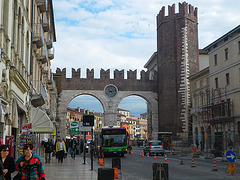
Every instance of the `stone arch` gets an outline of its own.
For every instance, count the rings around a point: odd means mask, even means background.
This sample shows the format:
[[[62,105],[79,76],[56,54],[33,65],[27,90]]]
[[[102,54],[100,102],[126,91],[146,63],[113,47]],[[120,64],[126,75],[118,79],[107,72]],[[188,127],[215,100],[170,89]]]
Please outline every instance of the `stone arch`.
[[[66,113],[67,107],[71,100],[72,100],[76,97],[82,95],[90,95],[98,99],[101,104],[103,108],[104,113],[104,117],[103,119],[105,124],[110,125],[115,125],[117,118],[117,109],[119,105],[119,104],[124,98],[129,96],[134,95],[141,97],[147,101],[151,110],[151,121],[152,125],[151,134],[152,138],[156,138],[158,137],[154,134],[157,134],[158,120],[157,97],[156,93],[143,91],[118,91],[118,95],[113,98],[110,98],[106,96],[102,90],[88,90],[90,91],[82,90],[62,90],[59,97],[59,108],[58,117],[60,121],[59,134],[61,136],[63,136],[65,131],[64,130],[66,126],[66,120],[67,122]]]
[[[101,104],[103,108],[104,111],[104,105],[102,104],[101,99],[98,95],[92,93],[86,92],[82,92],[84,93],[79,92],[78,94],[74,94],[74,96],[72,98],[68,99],[67,103],[67,107],[69,103],[75,98],[82,95],[89,95],[95,97]]]

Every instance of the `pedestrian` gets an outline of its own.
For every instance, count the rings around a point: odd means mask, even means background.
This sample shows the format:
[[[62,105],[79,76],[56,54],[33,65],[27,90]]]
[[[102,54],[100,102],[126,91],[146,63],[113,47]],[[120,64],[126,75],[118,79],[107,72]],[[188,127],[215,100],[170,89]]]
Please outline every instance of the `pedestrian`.
[[[50,139],[47,140],[49,141],[44,144],[45,150],[45,163],[50,163],[51,159],[51,154],[53,150],[52,147],[50,140]]]
[[[77,143],[76,139],[73,139],[70,145],[71,156],[74,160],[75,158],[76,153]]]
[[[58,139],[55,141],[54,150],[56,154],[56,159],[58,159],[58,154],[59,154],[56,150],[56,146],[59,141],[59,139]]]
[[[4,180],[4,172],[3,174],[4,167],[2,162],[0,160],[0,180]]]
[[[33,149],[33,145],[30,143],[28,143],[23,146],[24,155],[19,157],[16,162],[16,167],[17,171],[21,172],[21,180],[45,180],[45,175],[40,156],[37,155],[32,153]]]
[[[4,175],[5,179],[6,180],[11,180],[11,172],[12,174],[15,170],[15,163],[13,158],[9,156],[9,152],[10,150],[9,146],[5,145],[1,145],[0,150],[1,153],[0,158],[0,162],[1,162],[3,166],[2,175]]]
[[[63,140],[62,139],[61,137],[58,143],[57,141],[56,147],[56,151],[58,154],[58,162],[62,161],[61,162],[62,164],[64,156],[64,155],[66,151],[66,146]]]

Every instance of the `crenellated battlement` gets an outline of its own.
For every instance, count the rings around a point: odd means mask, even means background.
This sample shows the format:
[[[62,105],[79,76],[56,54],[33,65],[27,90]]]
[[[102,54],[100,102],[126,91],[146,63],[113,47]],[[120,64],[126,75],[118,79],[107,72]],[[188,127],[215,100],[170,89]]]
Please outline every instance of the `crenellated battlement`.
[[[100,78],[95,78],[94,75],[94,69],[86,69],[86,78],[81,78],[81,70],[79,67],[76,71],[73,67],[72,70],[72,74],[71,78],[67,78],[66,75],[66,68],[61,69],[57,68],[56,73],[54,73],[54,77],[55,76],[61,77],[61,89],[64,90],[73,89],[92,90],[103,89],[105,88],[107,84],[113,84],[117,86],[119,90],[123,89],[127,90],[131,90],[140,89],[147,91],[156,91],[157,89],[157,83],[156,78],[157,80],[157,74],[155,74],[156,77],[150,80],[149,77],[149,72],[147,71],[142,70],[140,73],[140,79],[137,79],[137,70],[128,70],[127,73],[127,79],[124,79],[124,74],[125,74],[124,70],[119,70],[115,69],[113,73],[114,73],[114,77],[112,80],[110,77],[110,69],[105,70],[103,69],[100,70]]]
[[[72,70],[72,79],[99,79],[99,78],[94,78],[94,69],[86,69],[86,78],[81,78],[81,68],[78,68],[76,71],[73,67]],[[100,79],[105,79],[106,80],[111,79],[110,76],[110,69],[105,70],[103,69],[100,70]],[[127,79],[137,80],[137,70],[130,70],[128,71],[127,72]],[[114,71],[114,79],[124,79],[124,70],[120,70],[116,69]],[[56,75],[63,77],[61,78],[66,78],[66,68],[64,68],[61,70],[60,68],[56,68],[56,73],[53,74]],[[147,71],[142,70],[140,73],[140,79],[138,80],[148,80],[149,78],[149,72]],[[67,79],[69,79],[68,77]]]
[[[171,19],[181,17],[185,17],[189,18],[197,23],[198,9],[193,7],[192,5],[185,2],[182,3],[179,3],[179,11],[177,14],[176,11],[175,4],[171,5],[173,6],[168,6],[168,14],[166,17],[165,10],[165,6],[162,7],[157,16],[157,22],[158,24],[162,22],[162,21],[166,21]]]

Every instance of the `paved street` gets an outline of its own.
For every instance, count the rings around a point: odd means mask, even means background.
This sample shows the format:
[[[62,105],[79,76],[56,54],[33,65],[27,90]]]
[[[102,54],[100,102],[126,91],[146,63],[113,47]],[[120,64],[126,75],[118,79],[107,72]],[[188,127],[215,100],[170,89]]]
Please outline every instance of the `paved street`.
[[[57,163],[59,162],[55,159],[57,158],[53,158],[50,164],[46,164],[45,165],[44,160],[42,157],[44,169],[46,177],[46,180],[96,180],[97,178],[97,172],[95,171],[90,171],[90,166],[87,162],[84,166],[83,162],[83,158],[78,156],[77,155],[75,160],[73,160],[69,155],[68,158],[64,159],[63,163]]]
[[[191,167],[192,163],[192,157],[190,156],[183,157],[176,155],[171,155],[168,152],[167,156],[169,169],[169,176],[170,180],[211,180],[219,180],[224,179],[235,180],[239,179],[240,175],[239,166],[240,168],[240,164],[237,160],[236,164],[237,168],[234,176],[229,176],[225,174],[227,167],[227,162],[222,160],[221,158],[216,158],[217,172],[212,172],[213,166],[213,159],[206,159],[202,156],[195,158],[195,163],[196,167]],[[76,159],[74,160],[69,156],[65,160],[64,158],[64,163],[58,163],[54,157],[51,163],[47,164],[43,163],[46,176],[46,180],[55,180],[59,179],[64,180],[80,180],[78,179],[87,180],[97,180],[97,172],[99,167],[98,162],[96,157],[94,163],[93,171],[90,170],[90,163],[89,154],[86,154],[86,164],[84,165],[82,156],[76,156]],[[137,147],[133,147],[133,155],[127,154],[121,160],[121,165],[122,169],[119,173],[119,179],[126,180],[152,180],[152,163],[164,163],[164,156],[157,156],[157,160],[154,160],[154,156],[150,156],[150,158],[144,157],[139,157],[139,152],[142,148]],[[104,168],[111,168],[112,164],[112,158],[107,156],[104,160]],[[180,165],[181,160],[183,160],[184,165]]]
[[[195,167],[191,167],[192,163],[192,156],[183,157],[176,155],[172,155],[171,156],[169,152],[167,155],[169,171],[169,176],[170,180],[193,180],[191,179],[198,180],[213,180],[228,179],[235,180],[239,179],[240,175],[239,167],[240,165],[239,161],[236,164],[237,168],[235,173],[233,177],[225,174],[227,167],[227,161],[222,161],[221,157],[216,159],[217,166],[218,172],[212,172],[213,168],[213,159],[205,159],[205,157],[201,156],[199,158],[195,158]],[[157,156],[157,160],[154,160],[154,156],[150,156],[149,158],[145,157],[139,157],[139,151],[143,148],[133,147],[133,155],[128,154],[121,158],[122,175],[122,180],[152,180],[152,163],[164,163],[164,156]],[[108,167],[108,168],[112,166],[112,159],[113,158],[109,157],[104,159],[104,167]],[[97,172],[98,165],[95,161],[94,168]],[[181,159],[183,160],[184,165],[180,165]]]

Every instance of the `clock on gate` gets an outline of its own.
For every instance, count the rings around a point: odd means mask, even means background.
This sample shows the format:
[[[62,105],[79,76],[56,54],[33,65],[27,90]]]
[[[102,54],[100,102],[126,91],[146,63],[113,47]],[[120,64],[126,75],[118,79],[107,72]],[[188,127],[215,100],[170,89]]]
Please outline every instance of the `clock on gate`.
[[[113,97],[117,94],[117,90],[118,91],[116,86],[111,84],[109,85],[107,85],[104,90],[105,94],[109,97]]]

